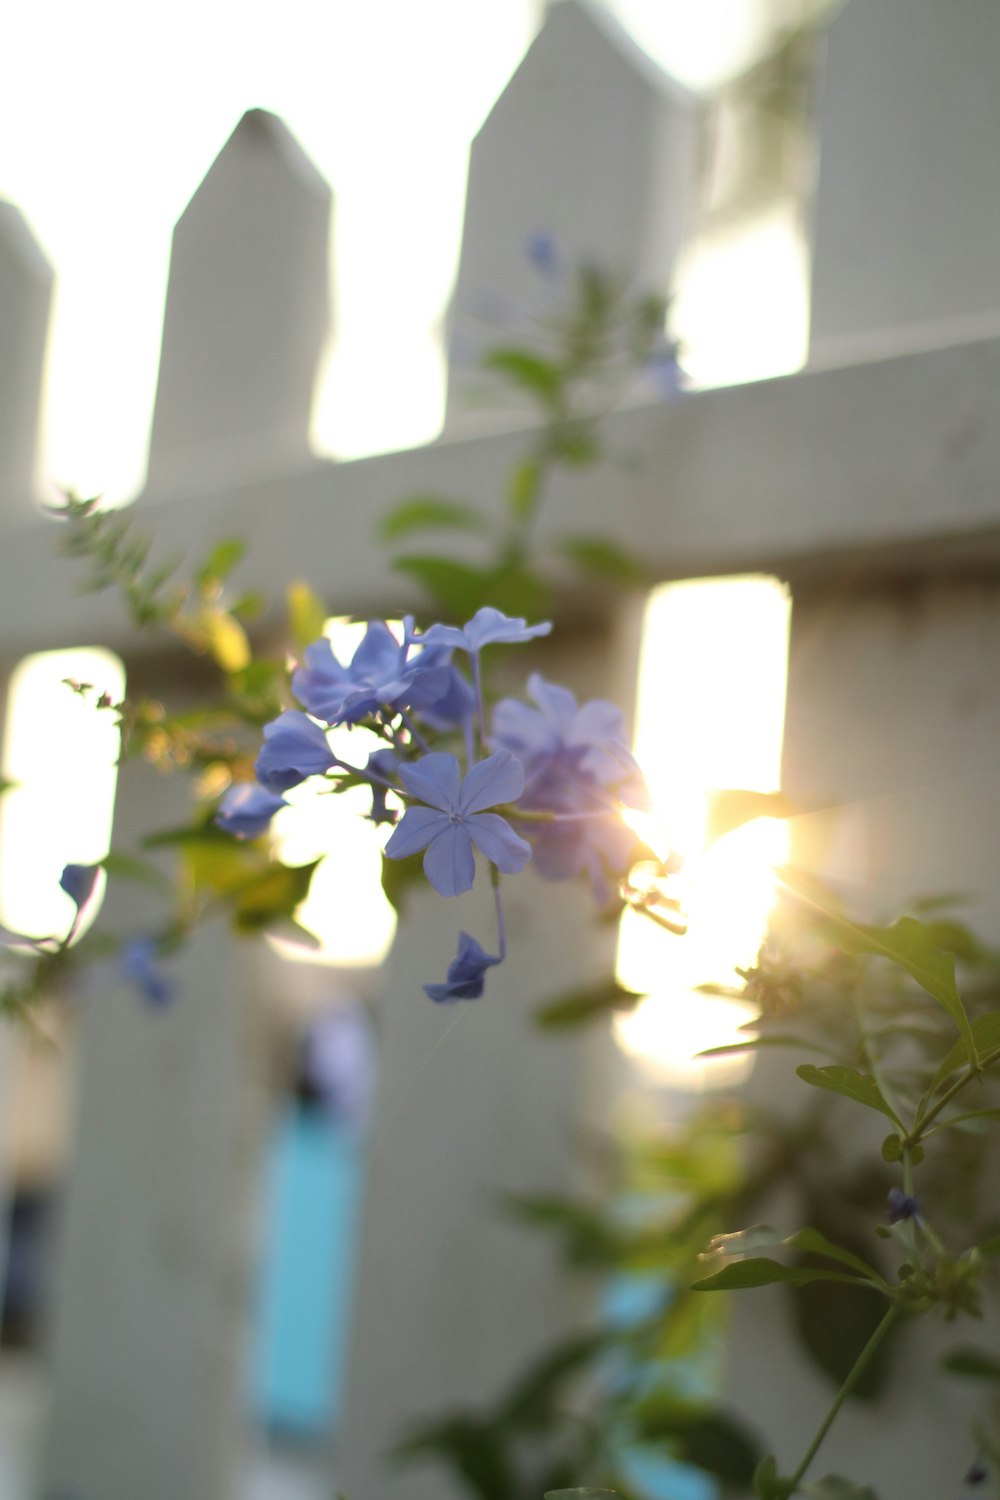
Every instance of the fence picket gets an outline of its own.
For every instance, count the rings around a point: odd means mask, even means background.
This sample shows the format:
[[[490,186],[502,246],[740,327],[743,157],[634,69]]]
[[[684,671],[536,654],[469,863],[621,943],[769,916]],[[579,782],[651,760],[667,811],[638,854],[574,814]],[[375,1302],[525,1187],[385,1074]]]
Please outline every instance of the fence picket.
[[[175,228],[151,446],[148,489],[159,493],[258,477],[299,466],[308,456],[308,426],[317,364],[328,328],[328,249],[331,191],[278,118],[260,109],[244,114]]]
[[[40,421],[40,395],[52,286],[52,270],[19,210],[0,200],[0,507],[9,521],[32,512],[32,499],[38,472],[37,452]]]
[[[544,281],[582,264],[593,264],[624,274],[651,291],[668,292],[672,265],[689,227],[695,181],[698,111],[694,98],[664,76],[607,15],[581,0],[567,0],[551,9],[547,20],[472,144],[463,244],[451,314],[453,359],[448,427],[467,425],[468,368],[479,346],[497,341],[508,327],[513,341],[523,337],[532,316],[550,309],[555,297]]]

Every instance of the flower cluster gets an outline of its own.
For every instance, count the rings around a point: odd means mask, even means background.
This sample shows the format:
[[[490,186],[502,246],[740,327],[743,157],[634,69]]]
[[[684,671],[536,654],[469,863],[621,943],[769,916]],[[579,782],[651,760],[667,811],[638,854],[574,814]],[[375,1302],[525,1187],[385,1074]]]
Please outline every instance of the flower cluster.
[[[371,821],[395,825],[383,851],[390,860],[422,855],[423,872],[436,891],[449,898],[472,888],[478,854],[490,868],[497,914],[497,953],[491,954],[464,931],[444,982],[424,988],[439,1003],[481,996],[487,969],[503,962],[507,946],[499,877],[519,873],[530,861],[545,879],[587,876],[598,900],[606,901],[627,871],[636,838],[620,817],[624,807],[644,805],[645,785],[626,744],[624,718],[612,704],[595,700],[579,706],[571,692],[533,674],[527,686],[532,705],[508,697],[497,704],[489,723],[483,694],[481,656],[486,647],[527,642],[550,632],[549,622],[535,625],[484,606],[462,629],[437,623],[419,634],[412,619],[404,620],[401,640],[383,621],[371,622],[350,663],[340,661],[326,638],[309,645],[290,682],[298,704],[264,727],[255,785],[237,784],[222,798],[217,823],[239,839],[262,836],[288,791],[312,777],[323,777],[333,791],[361,783],[371,788]],[[384,743],[357,766],[334,753],[327,735],[334,727],[361,725],[375,731]]]

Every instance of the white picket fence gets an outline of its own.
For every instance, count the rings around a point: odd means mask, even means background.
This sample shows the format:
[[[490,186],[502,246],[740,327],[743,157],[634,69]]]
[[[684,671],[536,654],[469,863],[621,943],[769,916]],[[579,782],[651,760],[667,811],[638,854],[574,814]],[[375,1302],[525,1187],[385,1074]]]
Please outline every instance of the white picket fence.
[[[833,22],[822,77],[810,368],[800,376],[637,407],[613,419],[613,441],[635,461],[555,485],[544,527],[612,532],[666,578],[763,569],[790,579],[795,599],[784,782],[792,796],[851,804],[852,875],[886,901],[920,888],[979,890],[984,917],[1000,911],[996,873],[1000,626],[1000,371],[999,12],[990,0],[855,0]],[[279,963],[205,934],[185,960],[185,1003],[153,1021],[123,993],[90,1008],[81,1028],[75,1161],[67,1196],[52,1344],[53,1397],[42,1459],[46,1500],[223,1500],[239,1474],[247,1254],[262,1106],[256,1018],[264,993],[293,983]],[[575,893],[548,890],[542,914],[528,895],[512,912],[513,954],[502,983],[440,1040],[450,1018],[420,1001],[412,976],[438,971],[455,913],[419,899],[378,981],[384,1067],[361,1257],[356,1337],[336,1482],[354,1500],[438,1500],[454,1491],[435,1469],[396,1476],[378,1457],[406,1421],[489,1396],[574,1311],[545,1250],[497,1219],[488,1190],[569,1182],[580,1120],[599,1115],[608,1063],[601,1043],[541,1044],[523,1022],[541,973],[549,990],[608,970],[609,935],[582,928]],[[376,515],[405,492],[436,491],[495,507],[521,433],[473,435],[453,410],[444,442],[339,466],[312,457],[306,431],[326,317],[330,195],[277,118],[252,111],[239,124],[176,228],[146,494],[137,503],[165,550],[197,555],[219,536],[246,533],[253,547],[246,574],[274,598],[290,576],[306,576],[338,613],[396,613],[408,602],[370,537]],[[455,317],[486,291],[525,297],[524,241],[541,226],[555,233],[569,262],[598,258],[664,290],[689,224],[699,138],[697,109],[678,90],[662,85],[581,0],[557,7],[474,144]],[[135,684],[148,672],[147,643],[129,633],[112,597],[76,598],[32,503],[39,385],[51,277],[15,210],[0,214],[0,667],[33,650],[100,640],[122,654]],[[830,1438],[829,1466],[868,1475],[880,1492],[930,1498],[953,1488],[966,1457],[964,1425],[942,1386],[912,1413],[903,1399]],[[825,1398],[807,1370],[776,1392],[771,1380],[785,1310],[761,1292],[732,1351],[735,1401],[793,1452]],[[634,672],[634,633],[623,617],[598,647],[590,634],[557,647],[551,668],[623,697]],[[121,842],[175,813],[177,789],[126,772],[115,829]],[[815,865],[829,827],[801,819],[796,855]]]

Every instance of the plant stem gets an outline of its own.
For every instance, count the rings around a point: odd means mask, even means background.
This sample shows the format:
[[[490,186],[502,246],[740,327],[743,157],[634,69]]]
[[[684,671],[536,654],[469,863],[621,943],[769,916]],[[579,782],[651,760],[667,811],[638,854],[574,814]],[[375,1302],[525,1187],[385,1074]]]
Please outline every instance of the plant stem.
[[[794,1493],[816,1454],[846,1399],[902,1310],[899,1299],[892,1303],[862,1351],[837,1394],[798,1467],[789,1480],[789,1496]]]
[[[917,1119],[910,1134],[909,1144],[917,1144],[924,1133],[925,1128],[958,1093],[975,1077],[1000,1058],[1000,1047],[980,1057],[976,1070],[969,1066],[928,1111]]]

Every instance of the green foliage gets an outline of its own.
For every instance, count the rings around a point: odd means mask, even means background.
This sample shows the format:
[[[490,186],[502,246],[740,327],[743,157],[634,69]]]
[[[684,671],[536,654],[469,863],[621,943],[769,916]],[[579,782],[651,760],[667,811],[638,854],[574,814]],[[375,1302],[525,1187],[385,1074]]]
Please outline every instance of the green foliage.
[[[585,267],[576,274],[563,310],[537,326],[534,342],[505,345],[486,352],[481,366],[505,394],[530,409],[526,447],[509,474],[495,511],[443,496],[417,493],[395,506],[376,523],[380,541],[404,544],[423,531],[478,537],[476,560],[423,552],[397,554],[393,566],[422,586],[436,618],[464,621],[485,601],[511,614],[537,616],[551,612],[553,583],[567,569],[584,584],[631,588],[649,582],[643,565],[605,536],[569,536],[547,545],[536,533],[549,483],[560,470],[574,472],[599,462],[603,454],[601,426],[663,342],[666,307],[659,298],[633,292],[624,281],[597,268]]]
[[[814,1500],[878,1500],[876,1493],[870,1487],[859,1485],[838,1475],[831,1474],[815,1482],[801,1486],[797,1492]]]
[[[811,1085],[834,1092],[886,1115],[893,1123],[902,1127],[902,1123],[887,1103],[873,1078],[857,1070],[838,1065],[820,1067],[810,1064],[803,1064],[796,1069],[798,1077]]]
[[[951,1351],[942,1361],[943,1368],[952,1374],[993,1383],[1000,1382],[1000,1356],[993,1352],[969,1346],[964,1346]]]
[[[383,517],[379,525],[378,532],[382,542],[393,542],[419,531],[434,530],[457,530],[480,531],[484,525],[483,517],[470,505],[434,495],[417,495],[397,506]]]
[[[611,979],[585,989],[575,990],[545,1003],[535,1011],[534,1019],[539,1028],[546,1031],[559,1031],[575,1028],[606,1017],[610,1013],[624,1013],[632,1010],[643,997]]]

